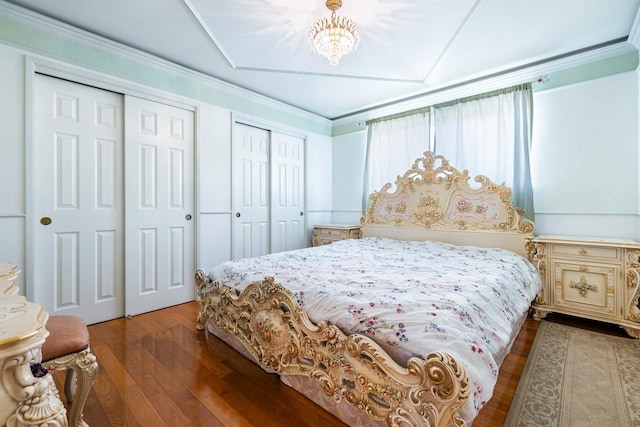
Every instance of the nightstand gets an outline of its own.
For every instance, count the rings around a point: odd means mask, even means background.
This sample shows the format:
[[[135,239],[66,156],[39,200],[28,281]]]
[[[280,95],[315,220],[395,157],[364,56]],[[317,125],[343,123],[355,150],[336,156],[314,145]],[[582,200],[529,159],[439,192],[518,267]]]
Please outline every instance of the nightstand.
[[[360,236],[360,227],[356,225],[315,225],[313,233],[312,242],[313,246],[319,246],[331,243],[335,241],[350,239],[358,239]]]
[[[535,311],[534,318],[540,320],[550,312],[557,312],[617,324],[624,328],[628,334],[636,338],[640,338],[640,243],[628,240],[579,238],[556,236],[540,236],[533,239],[535,249],[532,259],[542,278],[543,288],[532,305]]]

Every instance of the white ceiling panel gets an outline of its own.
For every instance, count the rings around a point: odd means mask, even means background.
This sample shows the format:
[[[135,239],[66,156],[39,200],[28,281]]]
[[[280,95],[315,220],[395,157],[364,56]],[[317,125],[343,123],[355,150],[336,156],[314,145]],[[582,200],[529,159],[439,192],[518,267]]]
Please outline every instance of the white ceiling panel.
[[[577,51],[621,38],[629,34],[639,4],[634,1],[608,2],[599,0],[541,0],[534,2],[502,0],[482,1],[465,25],[463,30],[445,53],[441,61],[427,77],[426,82],[433,84],[440,84],[488,72],[509,69]]]

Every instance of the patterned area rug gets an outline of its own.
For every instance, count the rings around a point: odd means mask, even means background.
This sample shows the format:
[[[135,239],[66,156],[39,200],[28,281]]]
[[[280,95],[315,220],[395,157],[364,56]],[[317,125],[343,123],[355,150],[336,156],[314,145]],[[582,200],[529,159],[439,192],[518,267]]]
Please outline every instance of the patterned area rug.
[[[561,427],[609,427],[640,426],[640,340],[611,336],[548,322],[542,321],[535,338],[505,423],[509,427],[525,426],[530,427],[556,426]]]

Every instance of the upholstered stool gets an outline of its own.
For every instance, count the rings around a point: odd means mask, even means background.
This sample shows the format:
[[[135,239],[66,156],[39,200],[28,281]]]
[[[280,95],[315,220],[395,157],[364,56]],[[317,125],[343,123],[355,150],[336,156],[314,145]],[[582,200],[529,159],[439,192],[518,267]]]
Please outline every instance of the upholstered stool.
[[[65,376],[64,392],[67,402],[71,404],[68,421],[70,426],[88,426],[83,418],[83,408],[98,370],[98,365],[95,357],[89,350],[89,333],[85,322],[78,317],[63,315],[54,315],[49,317],[45,327],[50,333],[42,347],[42,365],[51,372],[66,371]]]

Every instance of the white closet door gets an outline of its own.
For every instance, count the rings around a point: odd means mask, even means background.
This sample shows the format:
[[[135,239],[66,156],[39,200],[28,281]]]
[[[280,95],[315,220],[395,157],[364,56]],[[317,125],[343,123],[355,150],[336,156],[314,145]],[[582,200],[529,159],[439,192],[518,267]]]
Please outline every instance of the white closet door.
[[[123,154],[122,95],[37,74],[35,78],[34,145],[34,215],[38,222],[34,225],[33,272],[34,300],[50,314],[64,314],[80,316],[89,324],[120,317],[124,314],[122,232],[123,194],[122,165]]]
[[[271,252],[277,252],[301,248],[306,246],[304,212],[304,138],[272,132],[271,137],[271,187],[272,191],[271,198]]]
[[[126,300],[125,315],[133,315],[193,300],[195,296],[194,221],[192,217],[194,210],[194,112],[134,97],[125,96],[126,121],[125,142],[125,204]]]
[[[270,250],[269,221],[270,188],[269,161],[269,131],[235,122],[232,151],[232,176],[233,234],[233,257],[237,259],[268,254]]]

